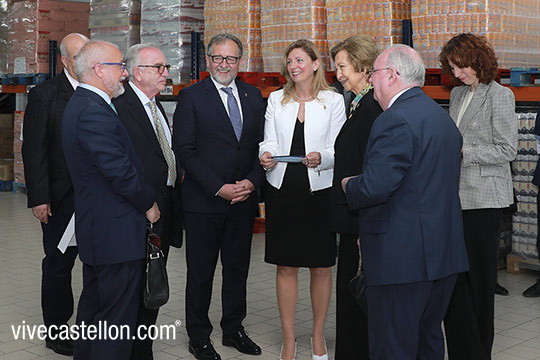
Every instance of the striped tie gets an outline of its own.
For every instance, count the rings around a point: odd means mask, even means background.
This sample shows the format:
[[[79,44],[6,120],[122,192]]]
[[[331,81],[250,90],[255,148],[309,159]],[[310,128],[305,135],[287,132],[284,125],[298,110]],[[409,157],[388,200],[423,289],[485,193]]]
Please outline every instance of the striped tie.
[[[156,106],[155,101],[151,101],[149,104],[151,111],[156,130],[156,135],[166,161],[168,166],[168,178],[171,184],[174,186],[177,177],[175,161],[171,147],[168,141],[163,128],[162,123],[158,115]]]

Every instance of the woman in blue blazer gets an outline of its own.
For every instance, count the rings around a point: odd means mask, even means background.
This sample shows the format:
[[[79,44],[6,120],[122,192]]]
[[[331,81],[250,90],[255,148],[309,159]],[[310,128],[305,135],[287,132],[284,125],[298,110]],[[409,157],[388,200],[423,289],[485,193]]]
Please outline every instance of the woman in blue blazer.
[[[277,265],[277,295],[283,334],[283,346],[280,358],[284,360],[294,359],[296,351],[294,320],[298,289],[298,267],[309,267],[311,276],[311,295],[313,311],[312,360],[328,360],[324,336],[324,326],[332,288],[331,266],[335,264],[336,244],[329,227],[330,209],[330,189],[332,185],[334,158],[334,142],[345,120],[345,114],[343,97],[331,89],[325,80],[321,57],[315,45],[309,40],[297,40],[287,48],[283,59],[282,74],[288,81],[284,88],[270,94],[265,119],[264,141],[260,143],[260,163],[266,170],[267,185],[265,197],[266,207],[266,236],[265,261]],[[274,157],[291,154],[294,158],[287,161]]]

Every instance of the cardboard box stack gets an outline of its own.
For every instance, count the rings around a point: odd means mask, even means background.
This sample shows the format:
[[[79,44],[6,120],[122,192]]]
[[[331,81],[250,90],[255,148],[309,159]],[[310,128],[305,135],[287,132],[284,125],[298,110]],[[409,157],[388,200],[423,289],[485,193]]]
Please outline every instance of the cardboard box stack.
[[[263,66],[261,43],[261,0],[206,0],[204,7],[205,33],[205,45],[207,46],[211,38],[218,34],[226,32],[230,33],[238,37],[242,41],[244,62],[240,70],[244,72],[263,72]]]
[[[264,72],[279,72],[281,68],[284,51],[289,44],[296,40],[304,38],[313,41],[317,46],[323,57],[323,62],[327,71],[330,63],[328,49],[325,0],[261,0],[261,23],[262,51],[264,67]]]
[[[171,67],[169,73],[173,83],[189,83],[191,78],[191,33],[194,32],[204,33],[204,0],[142,0],[141,7],[141,43],[155,43],[159,45]],[[205,59],[201,56],[201,60]],[[204,64],[203,60],[200,64]]]
[[[140,36],[141,4],[140,0],[91,0],[90,7],[90,16],[89,23],[91,38],[93,40],[104,40],[116,44],[124,54],[129,47],[140,42]]]
[[[495,49],[498,58],[499,68],[522,67],[537,67],[540,62],[540,54],[537,50],[540,46],[540,2],[536,0],[470,0],[464,1],[412,0],[411,13],[413,28],[413,42],[423,57],[427,67],[440,67],[438,56],[442,47],[453,35],[465,32],[469,32],[485,35]]]
[[[8,14],[8,73],[17,74],[49,73],[49,40],[56,40],[59,45],[64,36],[75,31],[88,35],[88,24],[89,4],[80,2],[47,0],[10,0]],[[58,61],[59,72],[62,62]]]
[[[352,35],[359,34],[369,35],[374,38],[380,49],[386,48],[392,45],[402,43],[403,36],[402,29],[404,19],[410,19],[411,0],[400,0],[377,2],[370,0],[326,0],[327,14],[328,22],[327,29],[328,45],[330,49],[339,42]]]
[[[0,114],[0,181],[8,181],[13,180],[13,161],[14,139],[13,118],[13,114]]]
[[[0,0],[0,75],[7,74],[7,58],[8,50],[7,46],[8,42],[8,0]]]
[[[14,135],[13,151],[14,159],[14,182],[21,184],[25,184],[24,169],[22,157],[22,130],[24,115],[24,111],[16,111],[14,115],[14,127],[13,125]]]

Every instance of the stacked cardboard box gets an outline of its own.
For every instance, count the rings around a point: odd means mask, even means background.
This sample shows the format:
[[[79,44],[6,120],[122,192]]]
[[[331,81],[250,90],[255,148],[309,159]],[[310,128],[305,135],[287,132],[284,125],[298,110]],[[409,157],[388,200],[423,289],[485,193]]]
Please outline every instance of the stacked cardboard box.
[[[243,55],[244,61],[240,71],[255,72],[263,72],[263,64],[261,46],[261,0],[206,0],[204,7],[205,33],[205,45],[207,45],[211,38],[218,34],[227,32],[236,36],[242,41],[243,47]]]
[[[88,35],[88,19],[89,7],[88,3],[48,0],[11,0],[9,4],[8,17],[8,72],[17,74],[26,73],[49,73],[49,40],[56,40],[59,44],[65,35],[73,32],[77,32]]]
[[[22,134],[22,130],[24,115],[24,111],[16,111],[14,115],[14,140],[13,144],[14,172],[14,180],[16,183],[25,184],[24,169],[22,155],[22,140],[23,142]]]
[[[373,36],[380,49],[386,48],[392,45],[402,43],[403,36],[402,32],[403,22],[404,19],[410,19],[411,0],[400,0],[377,2],[370,0],[326,0],[328,22],[327,29],[329,48],[333,47],[339,42],[352,35],[360,34]]]
[[[194,32],[204,33],[204,0],[142,0],[141,7],[141,33],[140,35],[142,43],[155,43],[159,45],[171,67],[169,73],[173,83],[189,83],[191,78],[190,74],[191,66],[191,33]]]
[[[116,44],[124,54],[129,47],[140,42],[140,28],[141,4],[140,0],[91,0],[90,7],[90,13],[89,26],[92,40],[104,40]]]
[[[438,56],[442,47],[453,35],[465,32],[470,32],[485,35],[496,51],[500,68],[521,67],[537,67],[540,62],[540,54],[537,50],[540,46],[540,2],[536,0],[473,0],[464,1],[412,0],[411,15],[413,26],[413,42],[423,57],[427,67],[440,67]]]
[[[0,0],[0,75],[7,73],[7,62],[8,46],[7,48],[8,40],[8,0]]]
[[[0,159],[13,159],[14,134],[13,123],[13,114],[0,114]]]
[[[322,55],[325,69],[328,69],[330,65],[327,38],[326,13],[325,0],[261,0],[261,35],[262,39],[261,43],[264,67],[264,72],[280,72],[282,64],[284,52],[287,46],[294,41],[300,39],[309,39],[315,43]]]

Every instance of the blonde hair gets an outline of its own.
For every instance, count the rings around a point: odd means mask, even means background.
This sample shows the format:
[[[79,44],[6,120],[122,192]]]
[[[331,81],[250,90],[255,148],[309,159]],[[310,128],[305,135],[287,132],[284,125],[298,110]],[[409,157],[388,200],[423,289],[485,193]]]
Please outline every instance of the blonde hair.
[[[353,35],[338,44],[331,49],[331,57],[334,62],[338,52],[345,50],[349,59],[353,65],[355,71],[358,72],[368,71],[372,69],[375,61],[379,54],[379,51],[373,37],[365,35]]]
[[[311,96],[316,100],[320,91],[327,90],[333,90],[328,84],[325,77],[324,68],[320,53],[314,43],[305,39],[300,39],[290,44],[285,51],[282,64],[281,74],[288,82],[284,85],[283,94],[282,105],[287,104],[293,97],[295,83],[290,76],[287,70],[287,59],[291,51],[298,48],[302,49],[310,57],[312,61],[320,60],[320,65],[318,69],[314,71],[314,77],[311,89]]]

